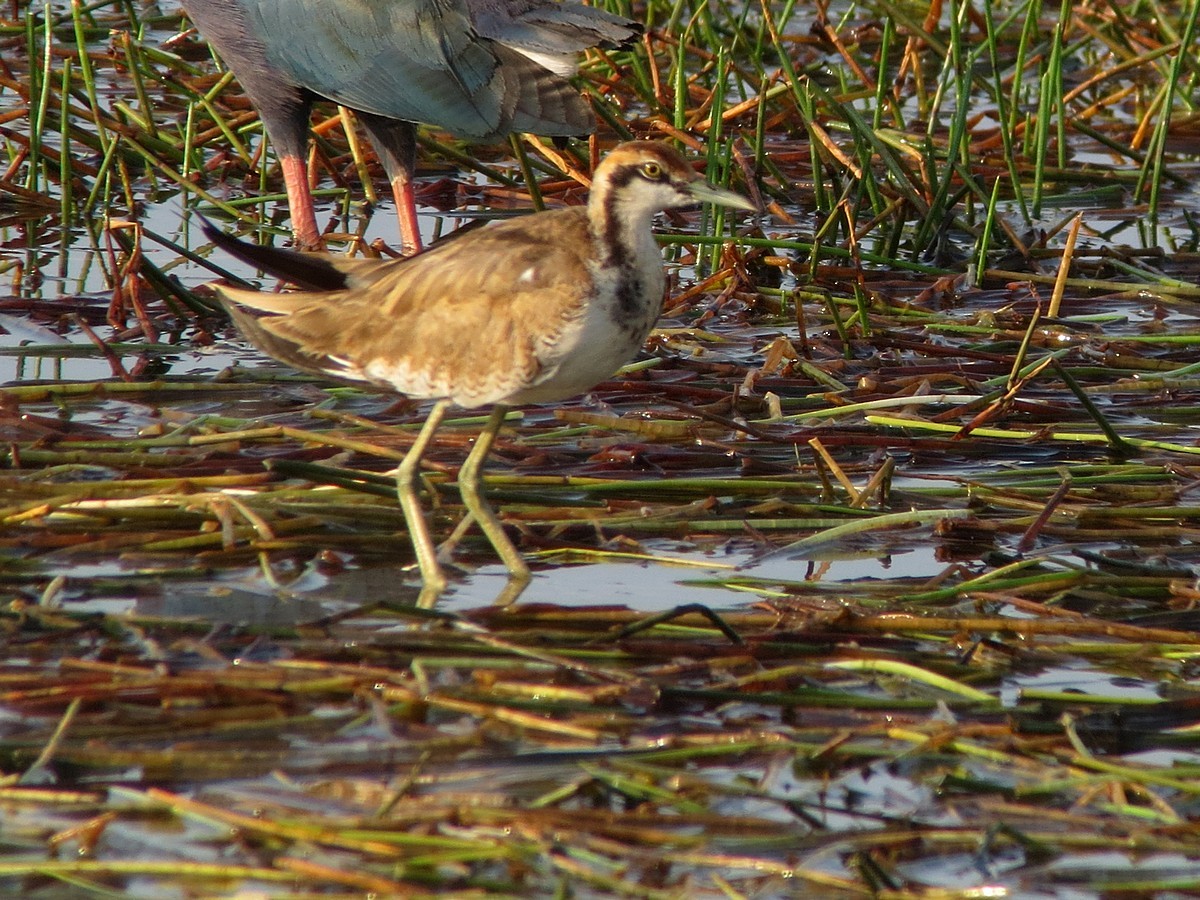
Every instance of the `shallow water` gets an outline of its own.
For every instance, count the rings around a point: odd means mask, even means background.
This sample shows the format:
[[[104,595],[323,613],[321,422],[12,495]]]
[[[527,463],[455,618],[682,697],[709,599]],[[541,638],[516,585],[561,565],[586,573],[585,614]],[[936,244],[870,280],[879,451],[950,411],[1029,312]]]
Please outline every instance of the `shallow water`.
[[[0,728],[4,764],[23,771],[85,698],[55,767],[30,775],[103,790],[105,800],[3,798],[8,854],[50,863],[49,834],[104,833],[96,856],[261,863],[285,840],[253,832],[253,820],[376,824],[394,780],[405,783],[396,832],[451,840],[476,832],[506,849],[490,869],[452,858],[425,868],[467,893],[519,883],[513,873],[542,868],[541,888],[563,890],[562,851],[583,834],[604,876],[570,883],[579,896],[627,870],[632,894],[704,883],[711,895],[818,896],[776,865],[880,890],[877,867],[911,887],[970,891],[970,896],[1094,898],[1125,876],[1194,871],[1195,788],[1174,789],[1198,761],[1185,724],[1153,724],[1113,746],[1066,741],[1068,723],[1114,706],[1190,697],[1196,648],[1108,636],[1007,632],[996,620],[1124,625],[1145,614],[1186,634],[1200,559],[1194,453],[1200,431],[1200,380],[1194,378],[1196,299],[1153,290],[1156,277],[1197,283],[1196,154],[1172,156],[1172,170],[1193,184],[1166,188],[1158,224],[1108,174],[1131,164],[1074,134],[1071,163],[1096,177],[1058,186],[1029,227],[1005,198],[999,210],[1026,238],[1086,209],[1078,256],[1086,276],[1123,277],[1107,253],[1151,276],[1129,291],[1068,291],[1058,322],[1032,332],[1032,354],[1059,349],[1092,400],[1125,435],[1168,443],[1122,460],[1106,444],[1052,440],[1051,430],[1096,432],[1095,418],[1050,374],[1023,385],[987,427],[1029,431],[1025,440],[921,431],[941,415],[956,429],[970,418],[958,405],[1006,389],[1033,310],[1051,291],[1025,276],[1054,274],[1056,255],[1036,255],[1005,280],[948,279],[888,266],[864,266],[870,329],[844,342],[824,298],[790,290],[826,290],[850,319],[856,272],[832,256],[813,280],[797,241],[810,241],[826,214],[813,209],[804,141],[783,132],[766,140],[792,181],[783,207],[796,222],[759,221],[787,264],[757,267],[761,297],[702,295],[673,314],[644,356],[655,363],[564,408],[624,418],[615,429],[554,419],[553,410],[527,410],[488,469],[495,477],[572,475],[635,483],[613,492],[545,491],[528,482],[495,484],[535,569],[519,608],[651,614],[699,603],[728,616],[776,617],[777,629],[748,624],[748,647],[691,626],[651,633],[648,647],[550,630],[551,640],[474,615],[502,594],[507,576],[481,540],[469,539],[438,610],[457,624],[486,621],[528,655],[507,659],[490,644],[441,646],[438,628],[408,614],[419,589],[399,514],[386,495],[328,512],[302,475],[162,500],[169,508],[37,507],[57,491],[137,478],[259,476],[265,460],[385,471],[391,461],[288,439],[248,438],[211,452],[181,448],[177,465],[27,460],[6,472],[0,582],[10,595]],[[356,434],[394,451],[421,411],[285,376],[220,321],[162,315],[162,346],[143,352],[134,334],[118,360],[178,383],[246,386],[196,397],[168,392],[25,401],[4,412],[4,441],[24,452],[68,450],[76,439],[127,441],[158,432],[217,438],[242,424],[323,430],[317,411],[359,415],[381,424]],[[91,351],[77,314],[110,342],[128,327],[104,322],[117,269],[98,214],[86,229],[0,202],[0,266],[12,286],[0,305],[13,331],[0,346],[62,342]],[[232,230],[229,220],[159,179],[134,173],[136,219],[148,231],[139,244],[147,261],[192,288],[215,276],[168,243],[206,254],[195,211]],[[421,220],[429,239],[515,197],[473,172],[426,159],[421,183],[435,188]],[[15,389],[48,380],[117,382],[108,361],[34,354],[0,356],[0,380]],[[769,552],[849,519],[860,507],[874,513],[947,508],[971,517],[841,536],[806,551]],[[368,211],[352,178],[349,204],[326,196],[318,220],[370,242],[396,239],[390,200]],[[999,703],[982,710],[883,664],[905,660],[989,691]],[[289,847],[352,870],[395,874],[395,855],[363,859],[308,833]],[[247,815],[240,825],[153,805],[150,783]],[[859,630],[841,614],[974,619],[986,626]],[[266,539],[220,504],[234,499],[278,525],[312,513],[332,523]],[[856,491],[892,463],[888,487],[859,506],[809,445],[818,438]],[[259,187],[233,164],[202,179],[219,199],[240,199]],[[789,363],[765,365],[776,340],[802,343],[833,385]],[[203,891],[144,874],[119,885],[128,896],[189,896]],[[452,429],[431,467],[449,481],[468,446],[469,428]],[[138,106],[124,68],[99,68],[100,96]],[[180,538],[211,538],[224,526],[242,529],[223,547],[152,549]],[[160,128],[182,127],[180,92],[161,83]],[[945,255],[962,272],[974,237],[947,225]],[[494,673],[526,706],[484,705]],[[790,23],[798,52],[812,53],[807,10]],[[1066,497],[1026,546],[1022,539],[1061,486]],[[329,678],[311,691],[278,689],[308,670]],[[696,277],[688,260],[672,267],[679,295]],[[670,883],[670,865],[721,876]],[[542,681],[573,699],[539,707]],[[102,6],[99,25],[123,27],[125,11]],[[843,672],[838,661],[879,662],[880,672]],[[175,27],[157,21],[146,42],[158,48]],[[261,282],[245,265],[221,257],[212,263]],[[621,828],[646,840],[613,853]],[[130,213],[118,191],[108,208],[117,221]],[[197,690],[195,672],[231,677]],[[5,63],[24,38],[6,31]],[[477,149],[511,171],[503,149]],[[534,850],[544,812],[549,849]],[[240,888],[270,893],[271,884],[247,878]],[[742,484],[775,478],[757,494]],[[847,403],[878,404],[843,416]]]

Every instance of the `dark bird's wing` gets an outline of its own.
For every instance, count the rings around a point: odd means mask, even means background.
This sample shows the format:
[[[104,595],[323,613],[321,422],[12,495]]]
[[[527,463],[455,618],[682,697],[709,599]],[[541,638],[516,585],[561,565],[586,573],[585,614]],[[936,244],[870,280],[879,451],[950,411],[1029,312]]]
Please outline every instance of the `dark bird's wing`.
[[[322,0],[243,0],[251,27],[263,38],[268,64],[308,90],[349,107],[385,117],[434,125],[469,139],[491,139],[514,130],[547,133],[579,133],[592,130],[594,117],[576,91],[558,74],[500,42],[479,34],[465,0]]]

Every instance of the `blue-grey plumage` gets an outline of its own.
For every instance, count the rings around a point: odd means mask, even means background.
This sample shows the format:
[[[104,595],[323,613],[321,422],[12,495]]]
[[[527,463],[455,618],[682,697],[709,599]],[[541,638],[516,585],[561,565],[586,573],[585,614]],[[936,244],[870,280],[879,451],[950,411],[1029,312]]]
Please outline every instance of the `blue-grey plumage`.
[[[641,30],[633,21],[567,0],[183,0],[189,17],[223,58],[258,111],[281,162],[297,244],[311,248],[321,246],[305,164],[310,105],[317,99],[331,100],[357,113],[392,183],[404,246],[409,253],[421,248],[411,183],[415,160],[415,123],[427,123],[467,139],[491,141],[517,131],[549,135],[576,135],[592,132],[595,124],[591,108],[568,81],[581,51],[593,46],[621,46]]]

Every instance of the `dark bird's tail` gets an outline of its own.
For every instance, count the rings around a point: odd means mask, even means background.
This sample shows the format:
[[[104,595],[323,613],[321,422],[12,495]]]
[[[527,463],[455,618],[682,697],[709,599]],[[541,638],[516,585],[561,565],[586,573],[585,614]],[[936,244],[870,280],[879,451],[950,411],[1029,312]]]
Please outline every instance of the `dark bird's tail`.
[[[304,253],[292,250],[259,245],[227,235],[206,220],[201,219],[201,226],[204,234],[217,247],[235,257],[273,276],[302,289],[316,291],[333,291],[346,289],[348,285],[346,272],[340,270],[335,263],[336,257],[319,253]]]

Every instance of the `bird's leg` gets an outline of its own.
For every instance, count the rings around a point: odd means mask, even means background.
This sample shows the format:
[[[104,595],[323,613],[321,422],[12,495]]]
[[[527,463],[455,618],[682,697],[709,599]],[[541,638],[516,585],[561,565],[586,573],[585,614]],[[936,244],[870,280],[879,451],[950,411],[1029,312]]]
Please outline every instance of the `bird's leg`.
[[[505,418],[507,411],[505,406],[496,404],[474,447],[460,469],[458,479],[459,489],[468,513],[478,524],[504,563],[512,581],[523,584],[531,579],[530,569],[505,533],[501,524],[482,493],[481,482],[481,472],[484,461]]]
[[[322,250],[324,246],[316,221],[313,201],[308,180],[308,170],[305,162],[301,157],[293,155],[280,155],[280,164],[284,177],[295,242],[299,248],[309,250]]]
[[[422,251],[422,241],[416,209],[415,198],[412,182],[407,172],[400,172],[391,181],[393,194],[396,205],[402,244],[402,251],[405,256],[414,255]]]
[[[416,164],[416,133],[414,124],[401,120],[388,118],[360,110],[356,114],[358,120],[367,132],[389,179],[396,206],[403,252],[406,256],[418,253],[423,249],[416,209],[412,180]]]
[[[413,444],[396,470],[397,496],[407,524],[424,585],[417,602],[420,607],[428,607],[446,587],[447,580],[437,560],[437,556],[424,515],[413,487],[414,480],[422,458],[432,440],[450,405],[449,400],[440,400],[435,403]]]

